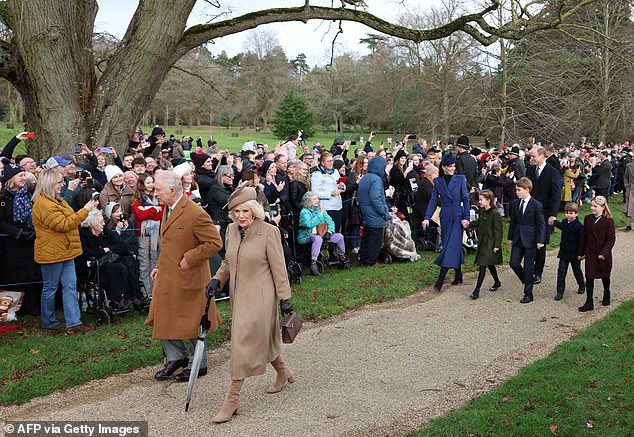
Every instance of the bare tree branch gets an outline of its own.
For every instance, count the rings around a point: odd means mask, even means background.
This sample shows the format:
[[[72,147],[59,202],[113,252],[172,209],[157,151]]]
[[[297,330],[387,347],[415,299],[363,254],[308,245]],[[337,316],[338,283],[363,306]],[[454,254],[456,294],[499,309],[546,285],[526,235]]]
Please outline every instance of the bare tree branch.
[[[224,100],[228,100],[227,96],[223,95],[214,84],[210,82],[205,78],[193,72],[186,69],[181,68],[176,65],[175,64],[172,68],[176,70],[187,74],[192,76],[196,78],[207,85],[208,86],[215,92]]]

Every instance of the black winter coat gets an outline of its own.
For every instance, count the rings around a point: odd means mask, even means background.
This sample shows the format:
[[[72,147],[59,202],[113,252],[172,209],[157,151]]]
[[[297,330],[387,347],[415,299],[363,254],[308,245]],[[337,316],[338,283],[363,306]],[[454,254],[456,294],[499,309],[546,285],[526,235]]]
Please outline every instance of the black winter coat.
[[[231,221],[228,214],[229,213],[227,205],[229,197],[233,193],[234,189],[232,185],[226,186],[221,186],[217,183],[215,183],[209,188],[206,200],[207,205],[206,210],[216,225],[217,223],[221,228],[221,235],[223,235],[228,225]]]
[[[206,200],[207,198],[208,192],[212,185],[216,183],[215,180],[215,174],[213,171],[200,168],[196,168],[195,173],[195,180],[198,186],[201,197],[201,199]]]
[[[556,228],[560,229],[562,231],[560,245],[560,249],[558,254],[558,258],[570,261],[571,260],[577,260],[579,245],[583,231],[583,225],[577,217],[573,222],[555,220],[554,224]]]
[[[33,231],[33,228],[29,228],[27,224],[15,222],[13,216],[13,196],[6,190],[0,191],[0,235],[0,255],[0,289],[13,290],[18,290],[24,287],[19,286],[11,287],[1,286],[4,284],[13,284],[17,283],[41,281],[41,273],[40,268],[34,261],[34,241],[25,241],[22,237],[24,233],[19,238],[20,231]]]

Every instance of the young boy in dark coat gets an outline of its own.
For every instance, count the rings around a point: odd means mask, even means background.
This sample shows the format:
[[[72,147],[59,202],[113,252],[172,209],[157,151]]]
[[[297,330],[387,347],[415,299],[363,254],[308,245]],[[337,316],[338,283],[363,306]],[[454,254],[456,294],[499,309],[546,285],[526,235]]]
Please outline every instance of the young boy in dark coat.
[[[557,278],[557,285],[556,294],[554,299],[558,301],[562,299],[565,289],[565,280],[568,270],[570,264],[578,286],[578,294],[583,294],[585,291],[585,282],[578,257],[579,243],[581,239],[583,231],[583,225],[578,218],[578,205],[573,202],[567,202],[564,208],[566,219],[562,221],[555,220],[554,225],[562,231],[559,254],[558,253],[559,263]]]

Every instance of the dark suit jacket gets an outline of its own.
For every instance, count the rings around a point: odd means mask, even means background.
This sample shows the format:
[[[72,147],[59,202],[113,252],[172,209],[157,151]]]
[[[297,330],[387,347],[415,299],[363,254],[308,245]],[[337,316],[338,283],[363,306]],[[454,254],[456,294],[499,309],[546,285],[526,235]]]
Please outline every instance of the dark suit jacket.
[[[532,166],[527,169],[526,177],[530,179],[533,185],[531,196],[542,204],[544,217],[556,216],[559,208],[563,183],[563,179],[557,170],[548,164],[546,164],[539,177],[540,178],[536,178],[536,166]]]
[[[545,221],[542,204],[533,197],[530,198],[523,214],[520,210],[520,199],[516,199],[511,203],[510,213],[511,219],[508,234],[508,240],[512,240],[514,246],[519,245],[525,248],[536,248],[537,243],[545,243]]]
[[[552,155],[546,159],[546,162],[552,166],[561,174],[562,172],[561,165],[558,157],[557,154]]]
[[[592,176],[598,189],[606,189],[610,187],[612,166],[609,159],[605,159],[594,167],[592,172]]]

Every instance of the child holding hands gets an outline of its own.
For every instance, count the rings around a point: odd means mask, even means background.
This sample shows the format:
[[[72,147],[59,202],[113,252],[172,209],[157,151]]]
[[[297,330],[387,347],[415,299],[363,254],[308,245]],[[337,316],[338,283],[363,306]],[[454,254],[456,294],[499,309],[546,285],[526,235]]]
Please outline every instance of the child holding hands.
[[[615,243],[615,225],[606,198],[602,196],[596,196],[591,203],[591,213],[584,218],[584,228],[579,246],[578,259],[585,260],[586,286],[587,295],[585,304],[577,309],[581,312],[586,312],[594,309],[593,299],[594,279],[601,278],[604,290],[602,304],[606,306],[610,305],[611,294],[610,289],[610,279],[612,264],[612,249]]]
[[[475,300],[479,298],[479,292],[485,278],[487,267],[493,278],[494,282],[489,290],[494,291],[501,287],[501,284],[495,266],[502,263],[502,253],[501,249],[502,235],[502,223],[500,215],[496,208],[492,207],[494,203],[494,193],[490,190],[484,190],[479,193],[479,203],[481,207],[478,219],[470,223],[470,227],[478,227],[478,248],[475,261],[479,266],[479,272],[476,286],[470,297]]]

